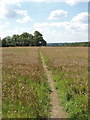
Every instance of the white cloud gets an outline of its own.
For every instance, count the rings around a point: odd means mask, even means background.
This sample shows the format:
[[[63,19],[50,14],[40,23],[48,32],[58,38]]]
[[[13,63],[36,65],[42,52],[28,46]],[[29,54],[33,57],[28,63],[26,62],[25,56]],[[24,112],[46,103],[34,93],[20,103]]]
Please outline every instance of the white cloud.
[[[77,42],[88,41],[88,34],[87,29],[88,25],[84,24],[79,24],[67,22],[56,22],[54,23],[44,23],[40,24],[38,23],[34,25],[33,33],[36,29],[37,30],[40,31],[43,35],[45,40],[48,42],[53,42],[51,43],[56,42]],[[63,32],[62,30],[63,28]]]
[[[82,13],[84,14],[80,13],[71,19],[71,21],[65,22],[51,22],[53,23],[48,22],[42,23],[38,23],[34,24],[34,30],[38,30],[43,33],[44,36],[47,41],[48,39],[48,42],[72,42],[88,41],[88,23],[86,19],[87,19],[87,14],[86,12]],[[79,19],[76,19],[77,18]],[[56,40],[58,41],[55,41]]]
[[[31,17],[29,16],[28,15],[27,11],[25,10],[17,10],[16,13],[20,15],[25,16],[21,19],[17,19],[16,22],[21,23],[26,23],[32,21]]]
[[[4,19],[9,20],[7,19],[12,19],[16,18],[23,17],[22,19],[18,19],[15,21],[21,23],[25,23],[31,21],[32,21],[32,20],[28,14],[27,10],[22,10],[21,7],[20,3],[17,3],[21,0],[17,1],[19,0],[16,0],[12,1],[14,0],[11,1],[9,0],[8,3],[4,1],[1,3],[0,8],[1,13],[0,14],[1,14],[1,18]]]
[[[65,22],[61,23],[60,22],[58,23],[52,23],[54,24],[49,23],[35,24],[34,27],[33,32],[36,30],[40,31],[43,35],[45,40],[48,42],[53,42],[51,43],[56,42],[63,42],[61,43],[66,42],[77,42],[88,41],[88,35],[87,31],[84,31],[87,29],[82,26],[83,27],[83,31],[81,27],[80,29],[79,26],[74,24],[70,24],[69,22],[67,23],[68,22],[63,23]],[[62,29],[62,27],[66,29],[63,30],[64,31],[60,30],[60,28]],[[59,27],[59,31],[58,29]],[[55,28],[56,27],[58,28]]]
[[[34,28],[39,29],[37,28],[41,29],[46,28],[44,29],[48,28],[52,29],[56,28],[54,29],[58,28],[62,28],[70,32],[83,32],[81,31],[87,32],[88,30],[88,24],[81,23],[67,22],[54,22],[52,23],[38,23],[34,24]]]
[[[27,31],[29,33],[30,32],[31,34],[30,30],[31,32],[31,28],[29,27],[20,27],[16,26],[15,28],[9,29],[8,30],[8,26],[2,27],[2,29],[0,24],[0,36],[2,39],[7,36],[11,36],[15,34],[22,34],[22,33]],[[5,30],[6,28],[6,32]]]
[[[74,17],[73,17],[71,21],[73,22],[82,23],[86,23],[87,25],[88,21],[88,13],[86,12],[82,12],[80,13]]]
[[[74,5],[79,2],[89,2],[89,0],[1,0],[1,2],[5,3],[3,4],[8,3],[13,3],[26,2],[64,2],[70,5]]]
[[[70,4],[72,3],[73,4],[76,2],[89,2],[89,0],[11,0],[5,1],[7,0],[3,0],[1,1],[10,2],[14,2],[12,3],[19,2],[66,2]]]
[[[1,0],[2,5],[3,4],[8,4],[6,3],[10,4],[13,4],[18,3],[22,1],[25,1],[23,0]]]
[[[1,2],[1,4],[0,4],[0,10],[1,11],[0,14],[2,19],[11,19],[12,18],[12,19],[17,17],[18,18],[18,17],[22,17],[23,16],[22,22],[23,21],[23,24],[24,22],[28,22],[29,20],[31,20],[30,16],[28,15],[27,10],[22,10],[21,7],[20,3],[18,3],[20,0],[18,1],[18,0],[14,0],[14,1],[13,0],[12,1],[9,0],[8,2],[5,2],[5,1]],[[16,3],[14,3],[15,1]],[[13,1],[13,2],[12,2]]]
[[[63,1],[72,6],[73,5],[75,5],[80,2],[89,2],[89,0],[65,0]]]
[[[8,27],[10,23],[11,22],[7,21],[3,24],[0,24],[0,30],[4,29]]]
[[[9,20],[8,22],[7,20],[4,24],[0,23],[0,37],[3,37],[1,38],[5,37],[5,35],[7,31],[6,29],[7,29],[10,24]],[[7,35],[8,35],[8,34],[7,33]]]
[[[67,17],[67,11],[61,10],[54,10],[56,11],[52,11],[48,19],[52,20],[55,19],[55,20],[65,18]]]
[[[18,15],[27,16],[27,10],[18,10],[17,8],[16,12]]]
[[[32,21],[31,17],[29,16],[28,15],[27,11],[25,10],[17,10],[17,12],[16,10],[17,14],[24,16],[22,19],[17,19],[16,22],[21,23],[26,23]]]
[[[26,23],[31,21],[33,20],[29,17],[31,16],[24,16],[24,18],[22,19],[15,20],[19,23]]]
[[[7,10],[1,6],[0,7],[0,12],[1,10],[0,14],[1,18],[5,18],[5,14],[7,13]]]
[[[0,34],[4,37],[8,35],[19,34],[20,34],[26,31],[31,33],[30,31],[39,30],[44,36],[45,40],[47,40],[49,42],[57,42],[76,41],[74,40],[79,41],[87,40],[87,31],[88,27],[87,20],[87,14],[85,11],[83,14],[81,13],[72,18],[73,19],[69,22],[59,22],[47,23],[49,22],[43,23],[39,23],[35,24],[33,30],[32,29],[30,30],[30,27],[23,27],[13,28],[13,30],[8,28],[9,24],[8,22],[1,26],[0,24]],[[25,23],[31,21],[31,19],[26,10],[22,10],[19,2],[29,1],[27,0],[2,0],[3,2],[4,3],[0,5],[0,14],[2,18],[7,18],[5,19],[13,18],[17,17],[17,22],[21,23]],[[67,0],[63,1],[58,0],[28,0],[33,2],[35,1],[40,2],[47,2],[45,1],[52,2],[66,2],[70,5],[74,5],[78,2],[89,2],[86,0],[81,0],[83,1],[77,0]],[[58,14],[54,15],[51,16],[55,19],[56,16],[56,19],[61,19],[62,17],[63,16],[63,18],[66,17],[65,15],[60,16],[59,12]],[[22,17],[22,19],[18,18],[18,16]],[[64,31],[62,32],[61,28],[62,29],[63,27]],[[58,41],[55,41],[56,40]]]
[[[1,3],[0,6],[0,10],[1,18],[4,19],[14,18],[18,16],[17,15],[16,10],[19,10],[20,8],[20,4],[16,3],[18,4],[8,3],[3,4],[5,3]]]
[[[75,23],[71,22],[73,23],[68,23],[65,27],[66,29],[72,32],[88,32],[88,24],[80,23]]]
[[[73,5],[77,4],[79,1],[80,0],[65,0],[66,3],[72,6]]]

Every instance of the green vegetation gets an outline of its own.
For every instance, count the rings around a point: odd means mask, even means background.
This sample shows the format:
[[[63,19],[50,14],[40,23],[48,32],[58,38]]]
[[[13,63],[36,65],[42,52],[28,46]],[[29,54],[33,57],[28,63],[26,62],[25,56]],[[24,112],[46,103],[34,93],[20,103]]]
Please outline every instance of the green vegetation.
[[[2,48],[3,55],[2,53],[3,62],[2,71],[3,75],[2,92],[3,94],[2,99],[3,103],[2,104],[2,112],[3,118],[46,118],[51,115],[50,114],[51,105],[50,104],[50,96],[51,90],[49,85],[45,74],[43,68],[40,56],[40,54],[43,55],[43,58],[48,67],[48,70],[50,70],[53,79],[55,83],[55,87],[57,90],[60,103],[63,107],[65,111],[69,113],[69,117],[73,120],[87,120],[88,118],[88,48],[86,47],[40,47],[42,48],[34,47],[16,47],[14,48],[10,47],[8,48]]]
[[[84,47],[90,47],[90,42],[77,42],[73,43],[48,43],[47,46],[51,46],[56,47],[54,46],[63,47],[81,47],[79,46]]]
[[[6,47],[13,46],[13,47],[18,46],[46,46],[47,43],[46,42],[43,38],[43,36],[40,32],[36,31],[35,30],[34,35],[30,34],[26,32],[20,35],[13,35],[12,37],[8,36],[4,38],[1,40],[0,41],[0,47],[1,45],[1,41],[2,43],[2,47]]]
[[[44,72],[40,58],[38,50],[38,48],[25,48],[19,47],[21,48],[4,48],[2,49],[3,53],[3,57],[2,55],[3,61],[3,66],[2,70],[3,75],[2,90],[2,102],[3,100],[2,107],[2,117],[5,118],[45,118],[49,116],[50,106],[50,100],[49,95],[51,91],[45,75]]]
[[[42,48],[42,52],[44,56],[45,60],[49,70],[51,71],[53,79],[55,83],[55,86],[57,90],[59,96],[60,104],[61,105],[63,106],[65,111],[69,113],[69,117],[73,119],[71,120],[87,120],[88,118],[88,49],[83,47],[79,48],[75,47],[71,48],[65,47],[60,48],[54,47],[56,48],[51,47],[49,48]]]

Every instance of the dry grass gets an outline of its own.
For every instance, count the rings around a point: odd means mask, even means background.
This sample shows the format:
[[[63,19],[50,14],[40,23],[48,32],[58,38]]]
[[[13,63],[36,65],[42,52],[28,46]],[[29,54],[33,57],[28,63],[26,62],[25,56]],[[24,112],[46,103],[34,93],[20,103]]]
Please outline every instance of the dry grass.
[[[2,88],[3,96],[3,105],[2,103],[3,111],[3,118],[35,118],[46,117],[49,115],[50,103],[49,95],[50,91],[49,85],[48,85],[46,76],[45,76],[40,58],[39,52],[39,48],[37,47],[26,47],[18,47],[16,48],[3,48],[3,56],[2,54],[3,62],[2,70],[3,76],[3,84]],[[80,120],[84,119],[86,120],[88,115],[87,108],[88,100],[87,95],[88,97],[88,86],[87,88],[88,80],[88,49],[84,47],[42,47],[41,50],[49,70],[51,70],[53,78],[55,82],[55,86],[58,92],[60,103],[69,114],[72,119],[76,120]]]
[[[56,89],[58,90],[59,98],[60,96],[60,101],[62,101],[62,105],[63,105],[65,110],[68,112],[69,112],[70,116],[71,117],[75,119],[81,118],[82,119],[86,119],[88,115],[88,111],[87,113],[88,107],[88,97],[87,99],[88,93],[88,58],[88,48],[82,47],[54,47],[44,48],[43,46],[42,51],[42,52],[45,58],[46,64],[47,62],[48,67],[52,72],[53,78],[55,82]]]
[[[47,79],[44,73],[40,58],[39,53],[39,48],[36,47],[32,48],[26,47],[28,48],[22,47],[24,48],[19,47],[17,48],[3,48],[3,56],[2,54],[3,61],[3,65],[2,69],[3,75],[2,95],[4,96],[2,98],[3,102],[2,107],[3,118],[33,118],[44,117],[48,116],[49,113],[48,113],[50,105],[49,102],[49,93],[50,89],[48,83],[47,84]]]

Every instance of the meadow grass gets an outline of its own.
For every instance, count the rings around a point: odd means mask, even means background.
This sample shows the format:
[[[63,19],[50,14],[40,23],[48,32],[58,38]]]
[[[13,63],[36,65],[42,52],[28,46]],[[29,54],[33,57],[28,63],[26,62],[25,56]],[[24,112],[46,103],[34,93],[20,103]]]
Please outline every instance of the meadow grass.
[[[69,113],[69,115],[68,117],[72,118],[74,120],[87,120],[88,118],[88,48],[82,47],[49,47],[47,48],[43,47],[42,50],[41,50],[44,57],[49,70],[51,71],[54,82],[55,82],[55,86],[57,90],[59,98],[60,105],[62,105],[65,111]]]
[[[44,72],[39,53],[39,48],[36,47],[32,48],[26,47],[28,48],[22,47],[18,47],[16,48],[2,48],[2,53],[3,51],[2,58],[3,62],[2,69],[2,79],[3,77],[2,86],[2,118],[38,118],[47,117],[49,116],[50,106],[50,97],[49,99],[50,89],[49,84],[48,84],[46,76]]]

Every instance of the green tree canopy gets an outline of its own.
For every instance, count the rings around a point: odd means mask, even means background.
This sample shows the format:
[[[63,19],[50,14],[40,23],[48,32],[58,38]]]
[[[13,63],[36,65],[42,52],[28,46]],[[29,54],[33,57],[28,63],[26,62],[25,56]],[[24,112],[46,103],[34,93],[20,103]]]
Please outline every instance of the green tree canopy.
[[[35,45],[38,46],[46,46],[46,42],[43,38],[43,36],[40,32],[36,31],[34,33],[34,37]]]
[[[3,47],[14,46],[46,46],[47,43],[46,42],[43,38],[43,36],[39,31],[35,31],[34,34],[35,35],[30,34],[26,32],[25,32],[20,35],[18,35],[14,34],[12,37],[8,36],[2,39],[2,45]]]

